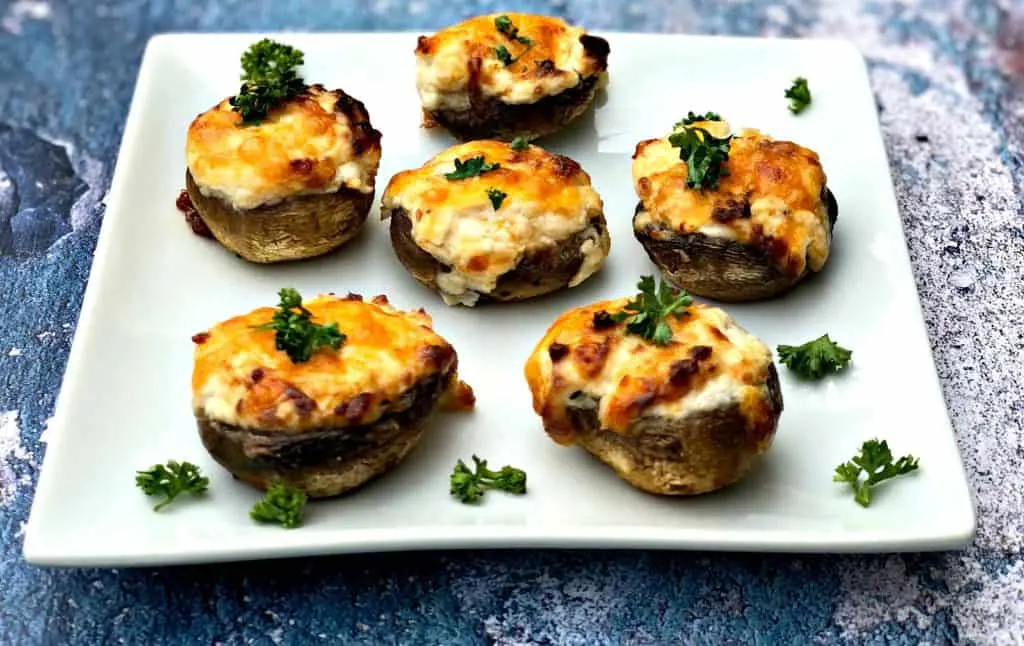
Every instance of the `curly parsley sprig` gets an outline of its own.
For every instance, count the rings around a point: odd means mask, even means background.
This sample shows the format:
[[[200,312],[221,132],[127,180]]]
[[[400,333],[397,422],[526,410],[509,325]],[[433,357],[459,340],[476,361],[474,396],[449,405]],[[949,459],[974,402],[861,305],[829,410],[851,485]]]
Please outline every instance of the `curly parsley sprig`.
[[[732,135],[721,138],[716,137],[703,128],[683,125],[670,135],[669,144],[680,149],[679,157],[687,163],[687,186],[692,189],[717,189],[721,178],[729,175],[725,164],[728,160]]]
[[[159,511],[168,505],[180,495],[186,493],[197,496],[205,493],[208,489],[209,479],[201,475],[199,467],[189,462],[179,462],[172,460],[164,464],[157,464],[146,470],[136,472],[136,484],[147,496],[164,496],[163,500],[153,507],[153,511]]]
[[[450,476],[450,492],[452,496],[467,504],[476,503],[488,489],[495,489],[514,494],[525,494],[527,478],[525,471],[507,465],[496,471],[489,469],[486,460],[481,460],[478,456],[472,455],[475,466],[472,471],[460,458],[456,463]]]
[[[282,288],[279,292],[279,305],[270,322],[256,327],[260,330],[275,330],[275,348],[285,352],[294,363],[307,362],[318,349],[327,347],[337,350],[346,341],[346,336],[340,332],[336,323],[321,325],[312,322],[312,313],[302,305],[302,298],[298,291],[292,288]]]
[[[493,207],[496,211],[500,208],[504,200],[508,194],[496,188],[491,187],[486,190],[489,199]]]
[[[676,129],[703,121],[723,121],[722,117],[717,113],[709,111],[702,115],[697,114],[692,111],[689,111],[686,117],[675,124],[674,129]]]
[[[885,440],[871,439],[862,444],[859,455],[836,467],[833,481],[839,483],[848,483],[854,493],[854,500],[863,507],[867,507],[871,504],[872,488],[884,481],[916,471],[919,467],[917,458],[907,455],[895,460],[890,448]]]
[[[263,523],[276,523],[287,529],[298,528],[302,523],[304,510],[307,500],[307,494],[279,480],[270,486],[262,499],[256,502],[250,512],[252,520]]]
[[[241,57],[241,65],[243,69],[242,84],[238,94],[230,98],[230,105],[242,116],[242,125],[254,125],[263,120],[272,109],[281,103],[301,93],[305,88],[304,80],[297,74],[297,68],[304,63],[304,53],[294,47],[265,38],[253,44]]]
[[[455,170],[445,174],[446,179],[450,181],[457,181],[479,176],[486,173],[499,169],[500,163],[486,163],[483,154],[475,157],[469,158],[464,161],[457,158],[454,161]]]
[[[657,345],[666,345],[672,340],[672,331],[668,321],[669,316],[680,318],[685,315],[686,309],[694,300],[685,290],[677,290],[663,280],[656,286],[653,276],[642,276],[638,284],[639,292],[635,298],[627,303],[623,310],[612,315],[612,320],[617,323],[626,322],[626,333],[639,336]]]
[[[777,345],[777,351],[780,361],[804,379],[817,380],[846,368],[850,363],[852,356],[852,351],[845,348],[830,339],[829,335],[825,334],[818,338],[798,346],[784,345]]]
[[[796,77],[791,86],[785,92],[785,98],[790,99],[789,110],[794,114],[799,114],[805,110],[812,102],[812,98],[807,79],[803,77]]]
[[[521,136],[517,136],[511,141],[510,146],[514,151],[519,152],[524,151],[529,148],[530,144],[528,140]]]

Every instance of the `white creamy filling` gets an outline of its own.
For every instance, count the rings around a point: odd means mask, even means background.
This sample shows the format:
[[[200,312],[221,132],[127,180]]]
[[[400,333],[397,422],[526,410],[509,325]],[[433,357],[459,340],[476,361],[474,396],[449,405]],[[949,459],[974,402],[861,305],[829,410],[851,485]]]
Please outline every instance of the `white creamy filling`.
[[[475,306],[479,299],[480,293],[473,290],[466,276],[458,272],[452,271],[437,274],[435,280],[439,291],[445,304],[450,306],[461,305],[469,307]]]
[[[596,240],[598,234],[592,227],[588,227],[588,236],[581,245],[580,250],[583,260],[576,274],[569,282],[568,287],[574,287],[580,284],[596,272],[602,265],[605,258],[604,252]]]
[[[708,382],[701,388],[690,391],[686,396],[676,400],[665,402],[660,402],[647,410],[645,415],[650,415],[677,418],[682,418],[714,410],[720,410],[738,402],[744,385],[728,374],[720,374]]]
[[[223,174],[219,179],[223,182],[215,187],[197,183],[200,192],[207,197],[219,198],[239,210],[248,210],[264,206],[271,206],[279,203],[290,197],[333,193],[344,187],[366,194],[374,191],[373,161],[361,157],[339,165],[332,180],[321,187],[314,188],[304,187],[299,191],[290,190],[286,185],[266,186],[253,189],[258,183],[247,184],[240,176],[237,182],[226,183]]]
[[[412,237],[417,245],[452,270],[436,277],[437,285],[448,304],[474,305],[479,295],[493,292],[500,276],[514,268],[525,254],[535,249],[556,245],[574,235],[585,225],[585,211],[574,217],[542,212],[543,204],[515,202],[503,206],[497,214],[489,203],[469,206],[460,210],[439,208],[418,219],[412,216]],[[597,270],[603,259],[603,252],[594,241],[589,239],[581,246],[584,262],[574,279],[576,285]],[[487,267],[480,271],[465,270],[475,256],[487,258]],[[417,201],[407,199],[404,207],[410,214],[417,210],[408,203]]]
[[[734,229],[724,224],[716,222],[709,222],[698,228],[697,232],[711,238],[715,238],[729,240],[737,240],[738,237]]]

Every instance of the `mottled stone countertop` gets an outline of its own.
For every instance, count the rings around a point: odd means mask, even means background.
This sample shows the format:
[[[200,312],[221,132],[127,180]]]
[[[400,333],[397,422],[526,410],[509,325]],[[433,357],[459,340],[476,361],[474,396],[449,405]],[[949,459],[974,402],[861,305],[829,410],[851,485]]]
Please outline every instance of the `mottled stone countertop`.
[[[1024,212],[1022,204],[1024,125],[1024,4],[1019,0],[536,0],[514,3],[425,0],[108,0],[86,1],[0,0],[0,469],[0,644],[224,643],[571,644],[1024,643],[1024,372],[1021,367],[1024,324]],[[975,545],[960,553],[855,557],[806,557],[630,552],[526,552],[387,555],[132,571],[44,570],[27,566],[21,558],[22,534],[44,448],[39,439],[52,410],[70,344],[141,53],[151,33],[182,30],[429,29],[466,15],[510,7],[559,14],[597,29],[845,37],[857,42],[867,58],[935,359],[978,505],[979,526]]]

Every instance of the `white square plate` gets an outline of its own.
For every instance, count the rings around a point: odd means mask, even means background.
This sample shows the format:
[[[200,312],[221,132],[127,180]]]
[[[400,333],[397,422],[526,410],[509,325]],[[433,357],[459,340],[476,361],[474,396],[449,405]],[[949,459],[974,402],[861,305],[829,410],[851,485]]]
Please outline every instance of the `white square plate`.
[[[328,258],[289,266],[254,266],[191,234],[173,203],[183,183],[185,130],[194,116],[237,89],[239,55],[260,35],[159,35],[146,48],[94,261],[25,539],[27,560],[45,565],[126,566],[402,549],[530,547],[651,548],[822,552],[944,549],[964,546],[974,535],[975,513],[931,358],[863,58],[847,43],[607,33],[611,46],[608,96],[570,131],[541,143],[580,162],[605,200],[613,250],[602,272],[579,287],[536,302],[469,309],[448,307],[407,275],[390,248],[385,224],[372,214],[359,240]],[[822,382],[805,385],[780,368],[786,406],[773,448],[745,481],[718,493],[689,499],[660,498],[638,492],[580,449],[559,447],[546,437],[522,375],[526,355],[560,311],[595,300],[634,293],[639,275],[655,272],[629,226],[635,202],[629,158],[638,140],[661,135],[688,110],[721,112],[736,128],[750,126],[818,150],[840,207],[832,259],[822,276],[780,300],[727,308],[743,326],[770,344],[797,344],[827,332],[855,353],[852,368]],[[425,307],[459,352],[461,373],[479,397],[475,413],[439,415],[417,449],[396,471],[343,499],[311,504],[301,530],[255,525],[247,515],[259,493],[236,481],[207,456],[198,438],[190,410],[191,335],[222,319],[275,301],[281,286],[294,286],[308,297],[320,292],[386,293],[399,308]],[[413,62],[416,34],[274,34],[306,51],[305,78],[340,87],[364,101],[384,141],[377,196],[393,173],[416,166],[454,142],[444,134],[421,129]],[[919,456],[921,471],[884,486],[868,510],[855,504],[848,488],[831,482],[834,466],[853,456],[864,439],[885,437],[895,452]],[[516,464],[529,473],[529,495],[488,494],[480,507],[462,505],[448,495],[448,476],[455,461],[477,453],[495,465]],[[206,501],[183,500],[158,514],[134,485],[134,471],[168,459],[196,461],[212,479]],[[808,77],[815,103],[800,117],[790,115],[782,92],[796,75]]]

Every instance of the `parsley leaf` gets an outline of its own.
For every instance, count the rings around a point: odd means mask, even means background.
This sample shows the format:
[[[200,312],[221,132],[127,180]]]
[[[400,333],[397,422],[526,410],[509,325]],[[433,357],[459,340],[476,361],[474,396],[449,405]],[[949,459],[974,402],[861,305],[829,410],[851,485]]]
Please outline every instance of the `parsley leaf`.
[[[501,15],[494,19],[495,29],[511,41],[520,43],[527,46],[517,57],[513,57],[507,48],[503,45],[499,45],[494,48],[495,56],[507,67],[517,61],[531,49],[533,45],[532,39],[520,35],[518,29],[507,15]]]
[[[148,470],[136,472],[136,485],[148,496],[158,495],[163,496],[164,500],[157,504],[153,509],[159,511],[170,503],[178,496],[183,493],[188,493],[194,495],[201,495],[208,489],[209,479],[200,475],[200,468],[189,462],[179,462],[171,460],[164,465],[155,465]]]
[[[514,62],[512,55],[504,45],[497,45],[494,50],[496,56],[506,67],[510,65]]]
[[[686,117],[682,120],[676,123],[674,128],[676,129],[702,121],[723,121],[722,117],[717,113],[709,111],[703,115],[699,115],[690,110]]]
[[[491,202],[494,209],[499,210],[507,194],[506,193],[495,188],[487,188],[487,194]]]
[[[864,442],[860,449],[860,454],[851,460],[836,467],[833,481],[839,483],[848,483],[853,491],[855,501],[863,507],[868,507],[871,502],[871,488],[886,480],[910,473],[918,469],[918,459],[908,454],[894,461],[892,452],[885,440],[872,439]],[[861,474],[866,476],[862,481]]]
[[[266,492],[264,498],[256,502],[250,512],[250,517],[257,522],[270,523],[278,523],[283,527],[289,529],[298,527],[302,524],[304,508],[307,501],[307,494],[280,481],[273,484]]]
[[[450,494],[462,502],[468,504],[477,502],[488,489],[496,489],[515,494],[525,494],[527,477],[525,471],[507,465],[496,471],[488,469],[486,460],[481,460],[474,454],[472,458],[475,464],[475,470],[471,470],[460,458],[456,463],[450,478]]]
[[[818,338],[798,346],[782,345],[777,346],[778,359],[789,368],[805,379],[816,380],[823,378],[827,374],[836,372],[846,367],[851,359],[853,352],[833,342],[826,334]]]
[[[511,141],[510,146],[514,151],[521,152],[529,148],[529,143],[526,138],[521,136],[517,136]]]
[[[500,168],[499,163],[485,163],[483,155],[471,158],[464,161],[456,158],[454,162],[455,170],[445,174],[446,179],[453,181],[466,179],[479,176],[483,174]]]
[[[307,362],[317,350],[323,347],[328,347],[338,350],[347,338],[339,330],[337,324],[320,325],[312,322],[312,315],[302,304],[302,298],[298,291],[292,288],[282,288],[279,292],[279,304],[271,322],[255,327],[259,330],[275,330],[275,349],[286,352],[294,363]]]
[[[797,77],[793,82],[790,88],[785,91],[785,98],[790,100],[789,110],[794,114],[799,114],[806,109],[812,100],[811,94],[808,84],[807,79],[803,77]]]
[[[532,45],[532,40],[526,37],[519,35],[519,30],[512,22],[510,18],[506,15],[502,15],[495,18],[494,23],[497,30],[511,40],[516,41],[528,45]]]
[[[293,47],[266,38],[252,45],[241,57],[241,63],[243,70],[241,87],[238,94],[229,100],[231,106],[242,115],[242,125],[254,125],[266,117],[270,110],[284,101],[301,93],[306,88],[302,78],[298,76],[296,68],[304,63],[304,56],[301,51]]]
[[[670,145],[680,148],[680,159],[687,163],[687,186],[694,189],[717,188],[721,177],[727,176],[728,172],[724,165],[728,159],[732,135],[719,139],[702,128],[684,126],[669,137]]]
[[[616,323],[626,322],[626,332],[639,336],[658,345],[666,345],[672,340],[672,331],[667,319],[671,314],[680,319],[686,312],[686,307],[692,303],[692,297],[684,290],[677,290],[663,280],[657,288],[653,276],[642,276],[638,284],[639,294],[625,305],[623,310],[612,315],[612,320]]]

